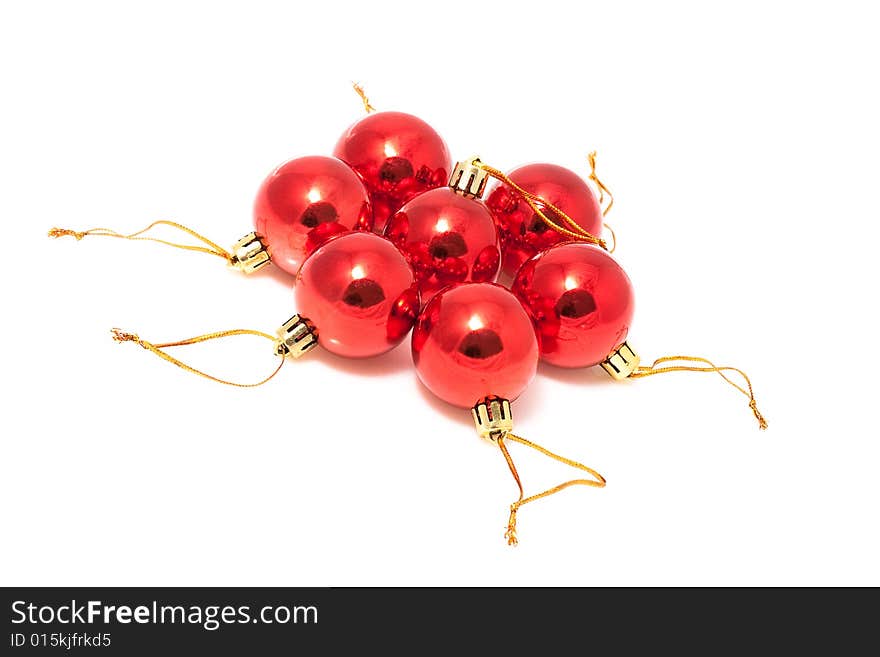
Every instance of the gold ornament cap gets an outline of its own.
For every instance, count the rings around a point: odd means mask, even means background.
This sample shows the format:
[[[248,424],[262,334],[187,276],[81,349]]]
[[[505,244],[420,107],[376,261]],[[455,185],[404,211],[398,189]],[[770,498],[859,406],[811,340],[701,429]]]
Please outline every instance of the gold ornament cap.
[[[616,380],[622,380],[628,377],[638,369],[640,362],[640,357],[631,348],[626,341],[624,342],[600,364],[610,376]]]
[[[270,262],[270,258],[267,249],[260,236],[253,231],[240,239],[232,248],[232,259],[231,264],[233,267],[246,274],[250,274],[265,266]]]
[[[299,359],[318,345],[318,331],[308,319],[295,314],[277,330],[278,341],[276,343],[276,350],[278,354]]]
[[[513,430],[513,422],[509,400],[492,395],[486,397],[475,405],[472,409],[472,413],[476,429],[479,436],[493,443]]]
[[[458,193],[470,198],[482,198],[484,192],[489,179],[489,174],[482,168],[480,158],[475,156],[467,160],[458,162],[455,166],[449,181],[448,186]]]

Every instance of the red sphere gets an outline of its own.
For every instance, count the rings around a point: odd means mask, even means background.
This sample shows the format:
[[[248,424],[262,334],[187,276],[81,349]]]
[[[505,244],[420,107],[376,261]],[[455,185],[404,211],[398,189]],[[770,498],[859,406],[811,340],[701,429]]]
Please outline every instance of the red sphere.
[[[256,197],[254,209],[255,232],[263,238],[272,262],[289,273],[295,274],[307,255],[330,237],[352,229],[369,230],[372,226],[372,212],[367,191],[357,175],[343,162],[335,158],[320,156],[310,156],[291,160],[278,167],[263,182]]]
[[[527,259],[556,244],[570,239],[546,224],[529,206],[522,198],[506,185],[500,183],[488,197],[487,204],[493,213],[501,240],[503,261],[502,272],[512,278]],[[512,181],[527,191],[537,195],[559,208],[584,229],[597,238],[601,235],[603,220],[601,207],[589,185],[573,171],[553,164],[537,163],[522,166],[510,172],[508,176]],[[560,225],[565,226],[564,220],[558,217],[551,211],[541,209]]]
[[[419,316],[412,336],[412,355],[420,379],[429,390],[448,403],[469,408],[488,395],[495,395],[512,401],[520,395],[535,375],[538,361],[538,347],[534,330],[528,315],[516,297],[503,287],[490,283],[469,283],[451,287],[435,295]]]
[[[294,288],[297,312],[312,322],[317,329],[319,344],[330,352],[347,357],[367,357],[381,354],[397,345],[413,326],[420,304],[413,274],[403,255],[389,242],[375,233],[353,232],[331,239],[307,258],[298,272]]]
[[[451,171],[451,160],[446,144],[433,128],[417,117],[399,112],[376,112],[368,115],[355,123],[341,136],[334,149],[334,155],[348,164],[360,175],[368,189],[374,206],[375,229],[381,232],[388,218],[410,199],[420,193],[446,184]]]
[[[526,262],[521,268],[514,281],[512,290],[527,308],[535,325],[542,357],[546,362],[563,367],[586,367],[598,364],[610,355],[626,338],[634,313],[634,297],[631,283],[627,275],[614,259],[600,247],[583,243],[566,243],[552,248]]]
[[[497,276],[500,260],[497,232],[490,212],[482,201],[465,197],[444,186],[424,193],[407,202],[390,220],[384,234],[403,252],[412,267],[419,285],[422,303],[426,303],[441,289],[451,284],[463,282],[493,282]]]

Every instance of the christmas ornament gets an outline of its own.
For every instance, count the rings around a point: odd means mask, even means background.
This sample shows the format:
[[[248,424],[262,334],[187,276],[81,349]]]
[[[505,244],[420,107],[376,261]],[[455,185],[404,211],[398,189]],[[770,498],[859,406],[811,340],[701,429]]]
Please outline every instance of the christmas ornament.
[[[307,258],[297,275],[294,289],[298,312],[280,327],[275,336],[249,329],[238,329],[207,334],[176,342],[151,343],[132,333],[113,328],[113,338],[119,342],[133,342],[184,369],[218,382],[241,387],[255,387],[269,381],[280,369],[285,357],[300,358],[319,344],[332,353],[345,357],[360,358],[380,355],[400,343],[413,326],[420,304],[415,278],[403,255],[389,241],[372,233],[352,232],[330,239]],[[222,379],[193,368],[167,353],[165,348],[190,345],[236,335],[254,335],[272,341],[281,360],[272,374],[257,383],[243,384]]]
[[[390,220],[385,230],[385,236],[405,254],[417,277],[423,303],[427,303],[441,289],[451,284],[463,282],[492,282],[496,278],[501,260],[497,234],[491,213],[481,200],[488,176],[482,170],[474,168],[469,161],[457,163],[448,185],[422,193],[405,204]]]
[[[604,216],[614,203],[609,192],[609,202],[604,210],[587,182],[571,170],[553,164],[537,163],[519,167],[507,174],[507,181],[499,184],[489,195],[487,203],[493,214],[499,231],[503,253],[502,272],[511,278],[528,258],[570,237],[555,229],[546,219],[548,215],[556,225],[564,226],[567,222],[562,213],[572,220],[575,226],[570,226],[574,231],[596,236],[601,234]],[[603,200],[607,189],[599,180],[595,173],[595,151],[588,156],[592,168],[590,179],[595,182]],[[538,212],[521,194],[522,189],[538,198],[543,214]]]
[[[375,234],[365,233],[351,233],[333,239],[308,257],[297,275],[294,290],[298,312],[319,328],[318,337],[320,345],[337,355],[349,357],[367,357],[381,354],[397,345],[411,329],[419,308],[419,295],[413,272],[403,256],[393,244]]]
[[[228,251],[192,229],[175,222],[160,220],[135,233],[122,234],[110,229],[96,228],[80,232],[62,228],[54,228],[49,231],[49,237],[72,236],[79,240],[86,236],[105,236],[140,241],[152,241],[183,249],[207,253],[220,257],[232,267],[248,274],[259,270],[271,261],[290,274],[295,274],[305,257],[329,238],[353,230],[370,230],[372,226],[372,212],[367,192],[359,178],[346,164],[335,158],[320,156],[309,156],[291,160],[276,168],[261,184],[254,205],[254,232],[247,234]],[[161,226],[177,229],[196,239],[202,245],[182,244],[148,235],[151,230]]]
[[[582,243],[568,243],[555,246],[528,260],[520,269],[512,285],[512,290],[527,309],[534,324],[542,359],[554,365],[567,368],[588,367],[598,364],[616,380],[644,377],[665,372],[680,371],[716,372],[748,398],[749,405],[762,430],[768,426],[757,406],[750,380],[742,370],[728,366],[717,366],[705,358],[689,356],[662,357],[649,366],[641,366],[639,355],[626,343],[634,309],[633,289],[629,278],[612,256],[594,245]],[[725,372],[737,372],[746,384],[744,388],[726,376]],[[675,362],[697,363],[698,365],[682,365]]]
[[[582,243],[569,243],[556,246],[529,260],[520,268],[511,288],[529,312],[535,325],[542,359],[560,367],[589,367],[601,362],[625,341],[634,313],[634,297],[631,282],[624,271],[611,256],[599,247]]]
[[[457,406],[469,408],[477,401],[491,394],[513,401],[521,394],[534,376],[539,356],[537,340],[529,317],[516,297],[503,287],[488,282],[457,285],[435,296],[420,314],[412,338],[413,359],[419,377],[426,387],[443,400]]]
[[[360,87],[355,84],[355,89],[361,96],[368,115],[353,124],[340,137],[333,151],[334,156],[350,165],[360,176],[369,191],[373,206],[375,230],[381,232],[390,216],[405,203],[422,192],[445,185],[451,171],[451,160],[446,144],[433,128],[422,120],[409,114],[389,111],[375,112]]]
[[[256,234],[265,246],[265,251],[272,262],[289,273],[295,274],[307,255],[331,236],[354,230],[371,230],[372,218],[368,195],[361,182],[348,166],[338,159],[320,156],[309,156],[288,161],[271,173],[262,184],[257,195],[254,208],[254,225]],[[253,252],[249,251],[240,260],[253,259]]]
[[[428,389],[441,399],[456,406],[470,408],[478,434],[499,447],[518,486],[520,496],[511,506],[505,537],[512,546],[517,543],[516,525],[517,511],[523,505],[574,485],[604,487],[605,479],[595,470],[549,451],[512,433],[513,425],[510,405],[525,389],[535,374],[538,360],[538,346],[529,317],[515,296],[499,285],[488,283],[471,283],[452,286],[437,294],[421,312],[412,334],[412,356],[419,378]],[[594,478],[572,480],[537,494],[525,497],[520,477],[506,446],[508,440],[533,448],[545,455],[590,474]]]

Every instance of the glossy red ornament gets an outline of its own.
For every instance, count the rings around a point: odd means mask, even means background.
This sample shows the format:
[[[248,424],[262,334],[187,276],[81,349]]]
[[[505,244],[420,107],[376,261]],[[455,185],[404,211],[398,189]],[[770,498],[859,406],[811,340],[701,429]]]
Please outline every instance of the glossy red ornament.
[[[330,352],[347,357],[367,357],[381,354],[397,345],[413,326],[420,304],[413,273],[405,258],[394,245],[380,236],[365,232],[354,232],[332,238],[307,258],[298,272],[294,288],[297,312],[310,320],[317,329],[319,344]]]
[[[412,336],[412,355],[420,379],[429,390],[448,403],[462,407],[470,407],[488,395],[495,395],[511,401],[521,394],[535,375],[539,355],[534,329],[527,313],[515,296],[505,288],[491,283],[465,283],[440,291],[427,305],[419,316]]]
[[[513,283],[512,290],[527,308],[534,322],[543,360],[562,367],[586,367],[595,365],[606,359],[626,339],[634,311],[634,296],[630,279],[617,262],[600,247],[583,243],[568,243],[556,246],[529,260],[522,266]]]
[[[256,198],[254,208],[254,224],[256,233],[263,239],[272,262],[289,273],[295,274],[307,255],[330,237],[351,230],[369,230],[372,226],[372,212],[367,191],[358,176],[343,162],[335,158],[320,156],[310,156],[291,160],[278,167],[263,181]]]
[[[451,170],[451,160],[446,144],[433,128],[417,117],[402,112],[376,112],[368,115],[349,127],[337,142],[333,154],[351,166],[362,178],[370,193],[374,208],[375,230],[381,232],[390,216],[409,200],[420,193],[446,184]]]
[[[422,303],[426,303],[441,289],[455,283],[466,282],[492,282],[496,278],[500,263],[500,253],[497,234],[491,213],[482,201],[462,196],[446,186],[419,195],[405,204],[390,220],[384,234],[403,252],[412,267],[419,285]]]
[[[529,206],[522,198],[502,182],[489,195],[487,203],[494,216],[501,240],[502,256],[502,273],[512,278],[527,259],[556,244],[569,239],[546,224]],[[522,166],[510,172],[508,176],[512,181],[527,191],[537,195],[561,209],[580,226],[594,236],[600,237],[602,229],[602,211],[600,205],[588,183],[571,170],[553,164],[538,163]],[[564,221],[553,215],[552,211],[543,210],[560,225],[565,226]]]

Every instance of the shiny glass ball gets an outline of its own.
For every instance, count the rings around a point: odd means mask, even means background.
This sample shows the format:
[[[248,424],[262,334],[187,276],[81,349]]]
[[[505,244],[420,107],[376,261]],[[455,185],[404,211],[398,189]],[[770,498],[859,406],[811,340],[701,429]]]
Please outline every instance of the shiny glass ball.
[[[511,288],[527,309],[534,323],[543,361],[562,367],[590,367],[603,361],[626,339],[634,314],[634,294],[630,279],[614,258],[598,246],[582,243],[566,243],[551,248],[527,261],[520,269]]]
[[[404,253],[412,266],[418,282],[423,304],[428,302],[439,290],[452,284],[464,282],[494,282],[501,262],[497,233],[491,213],[482,201],[462,196],[448,187],[442,187],[421,194],[409,201],[391,218],[383,234]]]
[[[333,235],[353,230],[369,230],[372,226],[372,211],[367,191],[360,179],[345,163],[335,158],[320,156],[309,156],[291,160],[277,167],[263,182],[258,191],[254,206],[254,225],[256,233],[263,239],[272,262],[289,273],[295,274],[308,254]]]
[[[464,283],[446,289],[435,295],[419,315],[412,337],[412,354],[418,375],[423,384],[438,397],[451,404],[462,407],[470,407],[488,395],[495,395],[512,401],[522,393],[535,375],[538,361],[538,345],[530,318],[518,299],[507,289],[493,283]]]
[[[368,357],[382,354],[401,342],[412,327],[420,306],[418,292],[412,270],[404,257],[395,246],[380,236],[365,232],[352,232],[329,240],[306,259],[297,275],[294,289],[297,312],[310,320],[317,329],[319,344],[330,352],[347,357]]]
[[[335,147],[333,154],[353,168],[360,176],[369,191],[373,205],[376,231],[381,232],[390,216],[417,194],[447,184],[452,164],[448,149],[444,141],[432,127],[416,116],[400,112],[385,111],[372,113],[357,121],[342,134]]]

